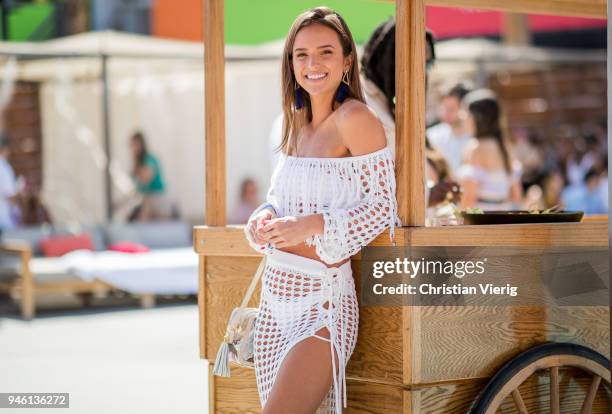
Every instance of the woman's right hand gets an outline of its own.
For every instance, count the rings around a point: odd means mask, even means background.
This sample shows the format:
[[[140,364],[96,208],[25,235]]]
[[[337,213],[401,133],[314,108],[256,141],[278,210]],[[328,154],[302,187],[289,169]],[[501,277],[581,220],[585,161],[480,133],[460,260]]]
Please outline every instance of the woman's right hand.
[[[259,246],[264,246],[267,242],[263,240],[256,235],[256,231],[263,226],[264,220],[268,220],[276,218],[276,214],[274,214],[269,208],[265,208],[256,215],[249,220],[245,229],[249,239],[251,242]]]

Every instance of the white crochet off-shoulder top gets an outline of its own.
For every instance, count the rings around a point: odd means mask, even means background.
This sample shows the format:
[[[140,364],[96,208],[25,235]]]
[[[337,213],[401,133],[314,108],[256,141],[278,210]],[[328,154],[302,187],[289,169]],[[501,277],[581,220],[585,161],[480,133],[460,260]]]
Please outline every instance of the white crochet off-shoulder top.
[[[266,202],[272,204],[280,217],[289,216],[296,217],[320,213],[324,215],[324,234],[311,236],[305,243],[316,248],[316,252],[323,262],[330,264],[336,263],[352,256],[369,243],[388,227],[393,242],[395,226],[402,226],[397,213],[396,186],[393,153],[386,147],[371,153],[357,156],[334,158],[297,157],[281,154],[271,179],[271,185],[267,193]],[[273,248],[268,245],[259,245],[254,243],[245,227],[245,233],[252,248],[260,252]],[[259,211],[258,207],[252,216]]]

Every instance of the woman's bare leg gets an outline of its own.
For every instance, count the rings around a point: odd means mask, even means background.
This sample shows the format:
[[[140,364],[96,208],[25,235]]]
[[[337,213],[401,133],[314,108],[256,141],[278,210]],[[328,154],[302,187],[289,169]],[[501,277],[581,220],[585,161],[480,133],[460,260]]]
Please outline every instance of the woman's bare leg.
[[[332,385],[332,367],[330,355],[330,342],[311,336],[295,344],[287,354],[280,366],[275,381],[263,410],[262,414],[313,414],[319,407]],[[316,335],[329,339],[329,330],[324,327],[317,331]],[[334,350],[335,361],[337,372],[339,363],[336,351]]]

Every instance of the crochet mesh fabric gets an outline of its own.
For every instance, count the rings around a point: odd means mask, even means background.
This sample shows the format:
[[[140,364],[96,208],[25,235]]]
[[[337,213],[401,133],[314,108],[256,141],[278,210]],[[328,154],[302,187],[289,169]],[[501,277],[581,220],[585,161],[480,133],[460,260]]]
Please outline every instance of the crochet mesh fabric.
[[[334,345],[340,362],[337,368],[335,358],[331,358],[334,377],[333,384],[318,412],[340,414],[346,403],[344,370],[356,344],[358,325],[358,312],[350,261],[339,267],[327,267],[321,262],[277,250],[269,244],[257,245],[245,228],[245,234],[252,248],[269,256],[262,279],[262,294],[255,332],[255,364],[258,389],[262,406],[266,402],[283,359],[294,344],[312,335],[320,328],[327,327],[331,334],[330,349]],[[394,236],[394,227],[401,224],[397,213],[396,188],[393,156],[389,147],[368,154],[342,158],[306,158],[283,155],[276,166],[265,202],[272,204],[280,216],[302,216],[319,213],[323,215],[324,231],[305,240],[306,244],[314,247],[321,261],[328,264],[338,263],[352,256],[389,227],[391,240]]]
[[[352,354],[356,344],[359,316],[353,277],[349,261],[341,267],[326,268],[322,263],[278,250],[270,251],[262,279],[262,292],[259,311],[255,326],[254,351],[256,376],[261,405],[265,405],[283,360],[294,345],[308,337],[315,336],[330,343],[330,355],[336,355],[338,360],[332,358],[333,382],[318,411],[320,413],[340,413],[346,399],[345,389],[346,383],[344,375],[346,363]],[[328,327],[331,340],[314,334],[323,327]]]
[[[266,202],[274,206],[280,217],[289,216],[302,216],[319,213],[323,214],[324,222],[324,231],[322,235],[315,235],[304,241],[307,245],[316,247],[317,255],[326,263],[331,264],[339,262],[352,256],[369,243],[388,227],[393,242],[395,226],[401,226],[401,222],[397,214],[396,188],[393,156],[390,148],[386,147],[377,151],[360,156],[339,158],[312,158],[296,157],[284,155],[278,163],[272,176],[271,185],[266,197]],[[272,248],[267,244],[258,246],[248,233],[244,232],[252,248],[263,253]]]

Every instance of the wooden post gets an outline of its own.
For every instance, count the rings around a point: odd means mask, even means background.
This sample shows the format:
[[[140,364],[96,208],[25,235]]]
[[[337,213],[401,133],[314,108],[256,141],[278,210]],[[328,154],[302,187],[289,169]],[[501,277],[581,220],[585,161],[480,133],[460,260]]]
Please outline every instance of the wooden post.
[[[213,374],[213,366],[211,362],[208,367],[208,391],[209,409],[209,413],[212,414],[216,413],[216,405],[215,382],[215,377]]]
[[[396,6],[396,156],[398,212],[404,226],[424,226],[425,222],[425,95],[425,7],[424,0],[397,0]]]
[[[28,247],[21,252],[21,276],[22,278],[21,283],[21,315],[24,320],[32,320],[35,314],[35,297],[33,276],[30,269],[29,264],[32,257],[32,250]]]
[[[396,5],[396,155],[397,193],[399,215],[404,226],[424,226],[426,205],[425,196],[425,15],[425,0],[397,0]],[[420,307],[407,307],[402,307],[402,352],[403,356],[402,377],[403,384],[413,384],[420,381]],[[405,393],[403,412],[414,412],[420,406],[419,393]]]
[[[106,158],[106,163],[104,172],[105,186],[106,220],[111,221],[113,217],[113,198],[112,185],[111,162],[112,158],[111,115],[111,100],[109,82],[108,60],[109,56],[104,53],[101,58],[102,107],[102,130],[104,149],[104,154]]]
[[[205,98],[205,166],[204,170],[206,186],[205,207],[205,224],[209,226],[226,226],[226,167],[225,136],[224,55],[224,9],[223,0],[204,0],[204,43],[205,47],[204,56]]]
[[[199,278],[198,288],[199,330],[199,341],[200,357],[203,359],[208,359],[208,356],[206,346],[206,315],[205,311],[206,307],[206,270],[205,272],[206,264],[206,256],[202,255],[199,255],[199,272],[198,270]]]
[[[528,24],[528,17],[526,14],[514,13],[504,13],[503,17],[504,21],[503,33],[504,43],[510,45],[529,45],[531,42],[531,36]]]

